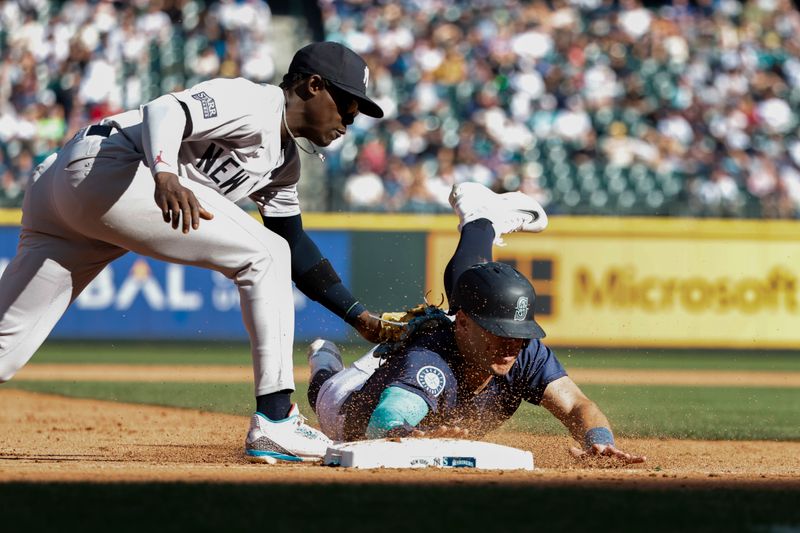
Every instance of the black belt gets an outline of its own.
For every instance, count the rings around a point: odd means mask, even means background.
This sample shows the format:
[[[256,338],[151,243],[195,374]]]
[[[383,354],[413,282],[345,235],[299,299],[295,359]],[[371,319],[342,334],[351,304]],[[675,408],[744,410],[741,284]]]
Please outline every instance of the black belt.
[[[113,127],[108,125],[91,125],[86,132],[86,136],[98,135],[104,137],[109,137],[113,130]]]

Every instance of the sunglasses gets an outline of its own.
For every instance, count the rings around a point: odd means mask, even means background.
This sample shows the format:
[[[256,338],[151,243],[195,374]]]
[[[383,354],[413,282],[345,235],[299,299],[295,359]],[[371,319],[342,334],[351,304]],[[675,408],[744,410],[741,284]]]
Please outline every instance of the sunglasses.
[[[358,113],[358,100],[351,94],[335,86],[327,80],[323,79],[324,86],[331,96],[342,114],[346,114],[354,116]]]

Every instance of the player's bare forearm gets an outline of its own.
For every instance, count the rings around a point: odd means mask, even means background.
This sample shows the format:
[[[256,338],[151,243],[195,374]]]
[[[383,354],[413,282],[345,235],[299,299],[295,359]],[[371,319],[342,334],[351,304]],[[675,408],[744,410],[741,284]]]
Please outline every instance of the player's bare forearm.
[[[575,440],[582,443],[586,432],[593,428],[601,427],[610,428],[608,419],[594,402],[587,398],[582,399],[575,403],[570,411],[564,414],[560,420],[570,432]]]
[[[568,376],[564,376],[550,383],[545,390],[541,403],[549,411],[567,428],[572,436],[579,442],[583,442],[584,434],[590,429],[598,427],[610,428],[608,420],[596,404],[588,398]]]
[[[645,462],[645,457],[627,453],[616,448],[608,420],[596,404],[584,395],[570,377],[565,376],[550,383],[545,390],[541,404],[560,420],[569,431],[574,439],[581,444],[582,448],[571,447],[570,454],[579,459],[596,456],[608,457],[628,464]]]

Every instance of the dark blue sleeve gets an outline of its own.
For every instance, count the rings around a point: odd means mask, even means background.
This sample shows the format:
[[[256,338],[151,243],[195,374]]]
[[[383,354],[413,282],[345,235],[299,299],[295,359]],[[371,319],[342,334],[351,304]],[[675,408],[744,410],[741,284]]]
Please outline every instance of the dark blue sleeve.
[[[526,401],[536,405],[540,403],[547,385],[568,374],[557,358],[554,352],[539,340],[532,340],[526,350],[521,354],[509,375],[512,381],[512,385],[519,395]]]
[[[440,407],[451,406],[455,404],[457,388],[455,378],[450,368],[442,358],[434,352],[423,349],[409,351],[403,358],[403,361],[391,379],[387,380],[386,387],[399,387],[419,395],[425,400],[432,412],[438,412]]]
[[[303,228],[301,215],[286,217],[266,217],[262,216],[262,221],[266,227],[286,240],[291,249],[292,273],[293,279],[305,273],[324,258],[316,245],[310,238]]]
[[[335,314],[351,324],[356,317],[366,310],[365,306],[358,301],[341,281],[330,264],[323,256],[319,249],[303,228],[301,215],[286,217],[266,217],[262,215],[263,222],[266,227],[286,240],[291,250],[291,262],[292,278],[298,289],[311,299],[320,303]],[[326,282],[319,282],[323,277]]]

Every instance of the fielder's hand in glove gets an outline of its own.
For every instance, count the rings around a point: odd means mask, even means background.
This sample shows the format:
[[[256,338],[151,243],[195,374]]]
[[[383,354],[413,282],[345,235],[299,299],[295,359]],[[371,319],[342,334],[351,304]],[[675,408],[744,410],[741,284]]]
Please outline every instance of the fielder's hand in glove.
[[[367,311],[363,311],[354,321],[353,326],[363,338],[372,343],[378,344],[384,340],[381,337],[382,328],[380,320],[376,317],[372,315]]]
[[[380,342],[389,342],[391,343],[400,341],[409,334],[415,331],[419,331],[429,325],[434,326],[437,321],[446,320],[446,316],[439,306],[435,305],[431,305],[426,302],[418,305],[406,311],[398,312],[391,312],[383,313],[380,318]]]
[[[189,233],[190,227],[196,231],[199,227],[199,219],[209,220],[213,219],[213,214],[207,211],[202,207],[192,191],[180,184],[178,175],[167,172],[158,172],[155,176],[155,189],[154,198],[157,205],[162,211],[164,222],[172,224],[173,229],[178,229],[182,221],[182,233]]]
[[[646,461],[646,457],[631,454],[624,452],[609,444],[593,444],[590,448],[583,450],[576,447],[571,447],[570,452],[575,458],[583,460],[602,457],[608,457],[619,461],[626,464],[642,463]]]

